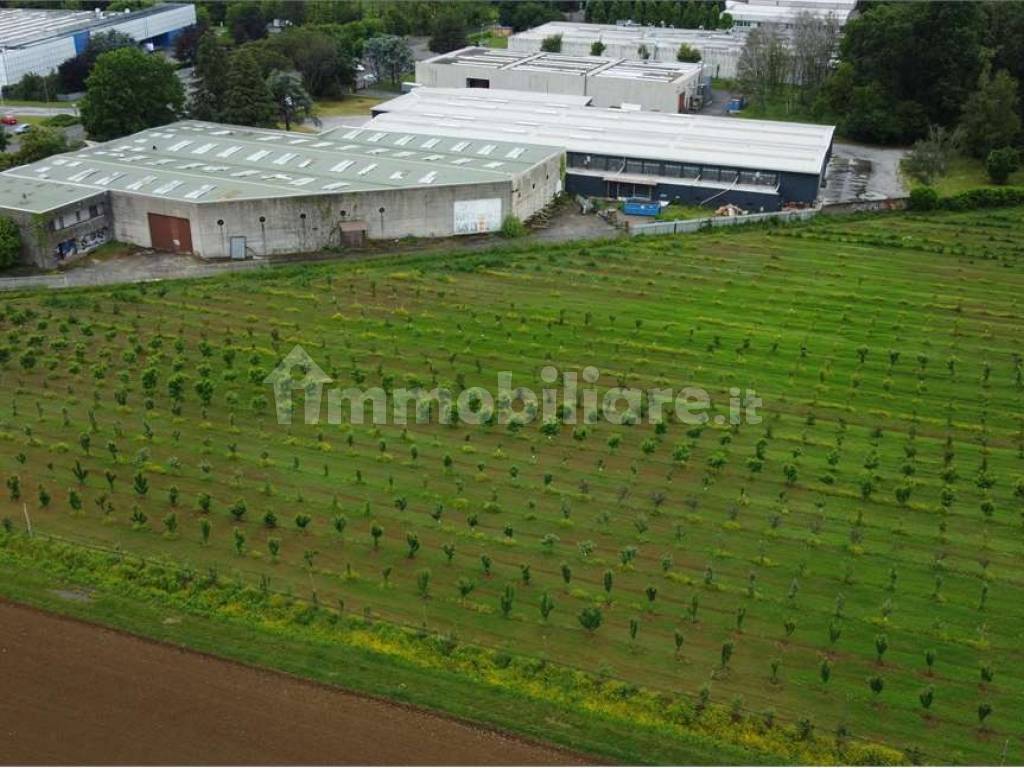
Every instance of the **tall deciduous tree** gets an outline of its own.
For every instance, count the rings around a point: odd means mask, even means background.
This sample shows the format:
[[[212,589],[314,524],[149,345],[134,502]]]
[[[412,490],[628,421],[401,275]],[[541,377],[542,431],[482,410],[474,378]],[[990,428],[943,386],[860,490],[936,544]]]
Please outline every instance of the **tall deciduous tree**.
[[[822,18],[805,11],[797,15],[791,34],[792,68],[793,80],[801,86],[801,98],[808,103],[813,102],[829,74],[832,61],[836,53],[839,40],[839,26],[835,16],[831,13]]]
[[[364,49],[364,55],[374,72],[380,80],[386,79],[393,84],[398,84],[403,73],[412,69],[414,62],[411,50],[403,38],[393,35],[379,35],[369,39],[366,43]]]
[[[89,135],[96,140],[105,141],[173,121],[182,113],[184,105],[184,91],[172,65],[157,56],[148,55],[135,48],[121,48],[101,55],[86,83],[87,92],[80,105],[82,123]]]
[[[229,69],[229,58],[226,50],[212,31],[207,31],[202,37],[198,46],[195,69],[196,85],[192,95],[191,108],[192,116],[199,120],[217,121],[220,117],[226,95]]]
[[[977,88],[965,102],[961,124],[965,134],[964,149],[975,157],[984,158],[994,149],[1014,144],[1021,130],[1021,119],[1018,113],[1019,108],[1018,83],[1006,70],[1000,70],[993,75],[987,65],[979,77]]]
[[[221,119],[225,122],[240,125],[267,127],[274,126],[275,107],[271,94],[255,60],[250,51],[242,47],[231,58],[227,87]]]
[[[297,119],[300,121],[308,119],[319,125],[319,121],[314,115],[314,102],[302,84],[302,79],[298,72],[290,71],[273,71],[267,79],[267,86],[275,104],[280,122],[284,123],[286,130],[290,130],[293,121]]]
[[[763,106],[773,97],[777,95],[787,79],[790,69],[790,52],[780,33],[770,26],[761,26],[752,30],[748,35],[740,56],[737,69],[738,79],[743,89],[757,102]]]
[[[465,21],[459,8],[455,6],[441,11],[433,22],[432,33],[429,43],[430,51],[437,53],[445,53],[465,47],[468,43]]]
[[[64,92],[78,92],[84,89],[86,81],[100,55],[107,52],[121,48],[136,47],[136,41],[130,35],[114,30],[90,36],[84,51],[59,65],[58,70],[61,86]]]
[[[982,66],[982,41],[985,19],[981,3],[880,3],[870,7],[858,18],[845,25],[841,47],[841,65],[829,89],[831,107],[844,114],[843,132],[860,139],[887,142],[911,141],[924,135],[929,124],[950,126],[958,121],[964,103],[974,88]]]

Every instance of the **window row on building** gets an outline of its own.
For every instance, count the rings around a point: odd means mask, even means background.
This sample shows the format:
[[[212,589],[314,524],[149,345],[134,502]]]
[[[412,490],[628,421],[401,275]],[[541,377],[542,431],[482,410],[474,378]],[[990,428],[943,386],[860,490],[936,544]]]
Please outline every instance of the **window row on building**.
[[[640,175],[685,179],[689,180],[771,187],[777,187],[779,182],[778,174],[758,171],[750,171],[710,166],[674,162],[570,152],[568,156],[568,167],[574,168]]]

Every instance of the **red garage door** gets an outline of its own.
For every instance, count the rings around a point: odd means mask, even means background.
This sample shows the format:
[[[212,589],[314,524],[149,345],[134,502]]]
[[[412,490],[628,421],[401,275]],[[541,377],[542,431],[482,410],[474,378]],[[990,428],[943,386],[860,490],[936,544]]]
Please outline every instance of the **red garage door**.
[[[152,246],[154,250],[173,253],[192,253],[192,246],[190,224],[188,219],[157,214],[149,213],[148,218]]]

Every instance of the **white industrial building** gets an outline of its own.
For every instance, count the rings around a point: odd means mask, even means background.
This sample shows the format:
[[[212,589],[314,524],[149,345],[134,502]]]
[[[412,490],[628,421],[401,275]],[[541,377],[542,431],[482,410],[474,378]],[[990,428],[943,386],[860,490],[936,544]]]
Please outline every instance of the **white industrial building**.
[[[196,22],[195,8],[191,3],[157,5],[137,11],[109,13],[98,10],[79,11],[18,8],[0,8],[0,87],[17,83],[27,74],[47,75],[65,62],[85,50],[91,35],[114,31],[128,35],[141,43],[152,43],[156,48],[169,45],[178,31]]]
[[[857,0],[726,0],[726,12],[732,15],[734,26],[739,29],[750,29],[762,26],[771,26],[784,31],[792,28],[800,15],[807,14],[818,19],[832,18],[840,30],[852,18],[856,15]]]
[[[423,130],[465,140],[518,141],[561,148],[566,151],[566,191],[588,197],[633,198],[700,205],[732,203],[751,210],[778,210],[789,204],[811,205],[816,202],[831,152],[834,126],[599,108],[587,105],[587,96],[539,96],[525,92],[476,89],[435,89],[419,87],[407,94],[374,107],[374,117],[367,128],[390,131]]]
[[[600,107],[628,108],[632,106],[648,110],[666,112],[683,112],[700,108],[703,65],[677,62],[665,63],[584,55],[580,56],[550,53],[513,51],[476,47],[468,47],[416,63],[416,81],[421,86],[449,88],[492,88],[589,97],[592,105]]]
[[[166,252],[190,253],[209,258],[243,258],[348,247],[370,238],[437,237],[498,231],[508,215],[525,220],[544,208],[562,188],[561,165],[565,154],[559,148],[533,145],[519,140],[453,138],[442,132],[341,127],[317,135],[189,121],[183,121],[0,172],[0,214],[16,221],[22,231],[23,261],[49,268],[79,256],[110,238]]]
[[[555,36],[561,37],[561,54],[573,56],[587,56],[591,54],[593,45],[599,41],[604,47],[601,56],[617,59],[642,60],[650,62],[677,63],[677,54],[682,43],[692,47],[701,53],[705,76],[717,78],[734,78],[747,34],[742,30],[723,30],[709,31],[663,27],[565,22],[551,22],[513,35],[508,38],[508,50],[523,53],[540,52],[544,39]]]

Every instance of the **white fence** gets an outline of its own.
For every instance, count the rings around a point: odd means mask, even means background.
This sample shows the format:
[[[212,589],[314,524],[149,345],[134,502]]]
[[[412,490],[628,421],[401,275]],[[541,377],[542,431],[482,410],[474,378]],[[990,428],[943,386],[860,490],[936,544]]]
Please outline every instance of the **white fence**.
[[[774,212],[748,214],[736,216],[725,216],[669,221],[658,221],[647,223],[629,223],[628,232],[630,236],[675,234],[690,233],[717,227],[732,226],[774,220],[783,222],[806,221],[816,216],[822,210],[819,206],[813,208]]]

